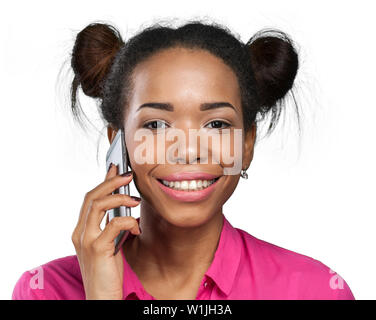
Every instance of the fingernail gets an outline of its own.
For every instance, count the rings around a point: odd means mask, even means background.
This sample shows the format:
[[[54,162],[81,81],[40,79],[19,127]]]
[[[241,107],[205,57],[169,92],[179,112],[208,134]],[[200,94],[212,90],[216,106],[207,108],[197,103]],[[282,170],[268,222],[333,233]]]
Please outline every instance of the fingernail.
[[[109,167],[107,171],[107,172],[112,168],[113,164],[112,162],[111,162]]]
[[[126,177],[128,177],[132,175],[132,171],[128,171],[122,174],[121,175],[121,176]]]
[[[136,196],[131,196],[132,199],[136,201],[141,201],[141,198]]]

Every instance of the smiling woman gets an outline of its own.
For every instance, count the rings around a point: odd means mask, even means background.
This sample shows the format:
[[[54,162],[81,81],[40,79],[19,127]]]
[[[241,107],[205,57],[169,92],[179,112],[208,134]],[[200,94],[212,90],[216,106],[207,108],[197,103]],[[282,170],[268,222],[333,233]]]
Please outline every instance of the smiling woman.
[[[108,128],[108,136],[110,144],[119,129],[124,130],[131,172],[122,176],[118,175],[115,166],[111,167],[104,182],[86,194],[72,240],[76,250],[75,255],[54,260],[41,266],[43,273],[43,288],[30,285],[34,276],[26,271],[18,281],[13,293],[15,299],[354,299],[350,289],[344,280],[321,262],[301,254],[290,251],[254,237],[243,230],[233,227],[224,215],[222,208],[233,193],[241,176],[246,177],[245,172],[252,162],[258,122],[271,114],[268,134],[274,129],[283,107],[283,99],[292,88],[298,68],[298,55],[290,38],[283,32],[276,30],[260,30],[244,44],[224,26],[193,21],[175,29],[158,25],[146,29],[125,42],[113,26],[101,23],[92,23],[78,33],[72,54],[72,67],[75,73],[71,90],[73,115],[79,120],[81,111],[77,99],[77,92],[80,87],[86,95],[100,100],[100,112]],[[140,218],[126,217],[111,220],[102,231],[99,226],[107,210],[121,205],[134,206],[140,204]],[[136,156],[138,149],[143,142],[134,138],[143,129],[153,138],[147,148],[155,161],[161,154],[166,161],[139,162]],[[126,196],[110,194],[118,187],[129,183],[132,178],[141,196],[141,202]],[[121,229],[131,231],[118,255],[113,256],[115,238]],[[190,130],[201,130],[204,136],[212,136],[211,144],[191,144]],[[229,175],[226,170],[235,164],[236,159],[240,161],[240,169]],[[236,148],[236,132],[241,132],[240,150]],[[233,155],[232,164],[225,161],[226,155]],[[216,138],[230,143],[217,145]],[[168,137],[178,137],[177,141]]]

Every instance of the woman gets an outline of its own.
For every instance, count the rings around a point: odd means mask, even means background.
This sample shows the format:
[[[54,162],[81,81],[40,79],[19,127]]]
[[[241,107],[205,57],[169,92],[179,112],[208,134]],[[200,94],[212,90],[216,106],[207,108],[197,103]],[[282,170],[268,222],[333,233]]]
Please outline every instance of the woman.
[[[355,299],[344,280],[321,262],[256,238],[243,230],[233,227],[223,214],[222,207],[235,190],[240,177],[247,178],[246,171],[252,160],[258,120],[272,113],[269,134],[278,120],[282,106],[282,100],[292,87],[298,68],[298,56],[290,38],[282,32],[270,30],[257,33],[245,45],[224,27],[195,21],[174,29],[157,25],[146,29],[124,43],[118,31],[108,24],[92,23],[78,33],[73,50],[71,63],[75,74],[71,90],[73,114],[77,117],[79,108],[75,94],[80,86],[86,95],[99,99],[102,116],[107,123],[110,144],[119,129],[124,128],[131,170],[123,175],[118,175],[116,165],[110,168],[104,181],[86,194],[72,239],[77,254],[51,261],[30,272],[25,272],[15,286],[12,299]],[[231,143],[220,151],[234,154],[236,129],[242,133],[241,148],[241,171],[234,174],[224,174],[230,166],[218,153],[220,148],[207,147],[208,155],[191,146],[182,153],[168,155],[170,162],[140,162],[135,157],[141,142],[133,138],[139,129],[149,129],[153,138],[174,129],[182,130],[186,134],[191,129],[203,129],[206,134],[229,135]],[[111,219],[102,231],[100,224],[107,210],[123,205],[133,207],[140,205],[140,218],[122,217]],[[133,179],[142,199],[113,193],[116,189],[129,183]],[[172,141],[165,139],[165,145],[156,147],[155,140],[147,146],[154,159],[159,154],[167,155]],[[122,229],[130,232],[119,253],[114,255],[114,240]]]

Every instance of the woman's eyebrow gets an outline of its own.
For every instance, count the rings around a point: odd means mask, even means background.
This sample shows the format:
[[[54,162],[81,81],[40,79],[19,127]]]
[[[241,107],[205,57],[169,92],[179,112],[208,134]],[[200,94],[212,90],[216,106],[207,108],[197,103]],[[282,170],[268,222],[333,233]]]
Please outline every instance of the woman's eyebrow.
[[[219,108],[226,107],[232,108],[236,113],[236,109],[233,106],[233,105],[227,102],[216,102],[212,103],[204,103],[200,105],[200,110],[203,111]]]
[[[148,107],[152,108],[169,111],[172,112],[174,109],[173,105],[169,103],[164,103],[148,102],[150,103],[145,103],[139,106],[137,110],[137,113],[140,109]],[[200,106],[200,110],[203,111],[219,108],[226,107],[232,108],[236,113],[236,109],[230,103],[226,102],[214,102],[212,103],[202,103]]]

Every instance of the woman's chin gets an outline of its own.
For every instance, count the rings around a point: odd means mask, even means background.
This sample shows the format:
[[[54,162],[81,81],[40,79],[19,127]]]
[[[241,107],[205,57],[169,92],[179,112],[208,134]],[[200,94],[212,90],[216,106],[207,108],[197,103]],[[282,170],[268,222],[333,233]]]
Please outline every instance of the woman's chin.
[[[176,227],[183,228],[191,228],[198,227],[207,223],[210,218],[210,212],[206,213],[202,211],[193,211],[192,209],[188,209],[180,208],[181,209],[169,211],[164,213],[162,218],[167,222]]]

